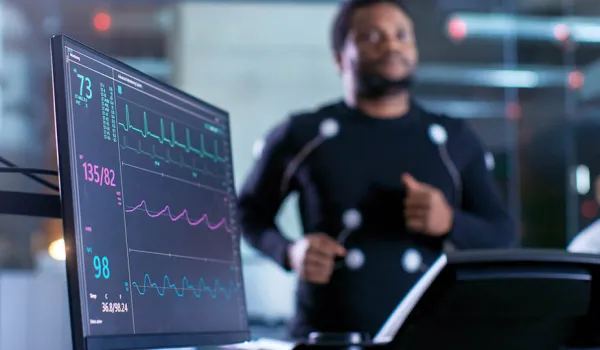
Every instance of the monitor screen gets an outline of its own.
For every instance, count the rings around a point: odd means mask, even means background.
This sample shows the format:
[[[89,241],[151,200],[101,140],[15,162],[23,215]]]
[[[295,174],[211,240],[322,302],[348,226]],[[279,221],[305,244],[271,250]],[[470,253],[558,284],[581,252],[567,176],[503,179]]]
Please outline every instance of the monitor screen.
[[[196,99],[64,36],[52,38],[52,55],[60,181],[74,345],[76,349],[119,349],[232,343],[248,339],[248,328],[240,258],[240,236],[235,220],[236,193],[234,187],[228,113]]]

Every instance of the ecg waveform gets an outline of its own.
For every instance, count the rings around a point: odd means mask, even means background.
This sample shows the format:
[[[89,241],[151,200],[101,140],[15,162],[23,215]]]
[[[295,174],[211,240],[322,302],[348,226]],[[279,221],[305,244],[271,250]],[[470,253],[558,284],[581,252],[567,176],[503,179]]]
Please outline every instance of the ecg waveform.
[[[199,219],[195,220],[191,219],[186,208],[181,213],[176,216],[172,215],[169,205],[166,205],[161,211],[157,212],[153,212],[149,210],[144,199],[142,202],[136,206],[131,208],[126,209],[126,213],[130,213],[140,209],[146,212],[149,217],[154,218],[158,217],[166,213],[170,219],[174,222],[179,220],[185,218],[189,225],[196,226],[204,222],[209,229],[214,230],[221,228],[228,232],[232,232],[231,231],[227,224],[226,218],[222,218],[219,222],[215,224],[211,224],[206,213],[202,215]]]
[[[172,148],[178,147],[184,150],[188,153],[194,153],[203,158],[207,158],[211,159],[215,162],[224,162],[228,161],[228,157],[224,157],[219,155],[218,141],[215,139],[213,143],[214,153],[211,153],[206,150],[205,145],[204,135],[200,132],[200,147],[198,148],[193,147],[189,128],[186,128],[186,143],[182,143],[176,140],[175,124],[170,121],[170,138],[167,138],[165,131],[164,119],[160,117],[160,134],[153,133],[149,130],[147,116],[145,110],[143,113],[144,126],[141,128],[132,125],[130,120],[129,105],[126,103],[126,118],[125,123],[119,122],[119,124],[126,132],[134,131],[140,134],[145,138],[151,137],[157,140],[161,144],[168,144]]]
[[[178,161],[173,158],[169,149],[166,149],[165,156],[161,156],[157,154],[155,149],[155,145],[152,145],[152,151],[148,152],[143,149],[141,141],[138,141],[138,147],[133,147],[128,144],[125,136],[123,136],[123,140],[120,144],[121,149],[129,150],[137,153],[143,155],[147,156],[153,159],[157,159],[162,161],[166,163],[172,164],[178,166],[182,168],[186,168],[192,171],[201,173],[205,175],[220,179],[225,177],[216,174],[211,172],[205,168],[198,168],[196,165],[196,161],[194,158],[191,165],[185,162],[183,155],[180,155],[180,160]]]
[[[152,282],[150,275],[145,273],[143,285],[139,286],[137,282],[132,282],[131,284],[141,296],[146,295],[148,289],[154,289],[160,297],[165,296],[168,289],[173,290],[178,297],[185,297],[185,290],[192,292],[197,299],[200,299],[205,292],[215,300],[221,293],[226,299],[231,299],[234,293],[237,289],[236,285],[231,281],[226,285],[221,284],[219,280],[215,280],[214,285],[210,285],[205,282],[203,278],[200,278],[197,286],[190,284],[187,277],[183,277],[180,287],[172,283],[166,274],[163,278],[163,284],[161,288],[157,283]]]

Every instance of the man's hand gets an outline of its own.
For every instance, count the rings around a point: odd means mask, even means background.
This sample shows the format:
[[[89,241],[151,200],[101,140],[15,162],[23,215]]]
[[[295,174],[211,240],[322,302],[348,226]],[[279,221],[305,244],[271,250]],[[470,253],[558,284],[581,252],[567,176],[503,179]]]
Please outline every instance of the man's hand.
[[[439,237],[448,233],[451,229],[453,222],[453,212],[444,195],[439,189],[424,183],[418,181],[408,174],[402,175],[402,182],[405,186],[407,191],[405,202],[405,217],[408,228],[417,232],[432,236]]]
[[[299,274],[300,278],[308,282],[319,284],[324,284],[328,283],[334,268],[334,259],[338,256],[344,256],[346,252],[345,248],[338,243],[334,238],[322,233],[313,233],[305,235],[303,239],[299,240],[289,247],[288,252],[288,262],[291,268]]]

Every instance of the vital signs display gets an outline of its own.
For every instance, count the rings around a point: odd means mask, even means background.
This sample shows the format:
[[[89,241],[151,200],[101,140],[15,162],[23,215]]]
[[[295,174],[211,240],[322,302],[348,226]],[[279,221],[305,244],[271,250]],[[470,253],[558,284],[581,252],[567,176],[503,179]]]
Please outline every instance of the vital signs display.
[[[62,195],[65,200],[64,215],[72,217],[72,229],[69,218],[65,219],[67,247],[75,252],[76,263],[82,330],[85,336],[242,332],[248,329],[240,261],[240,240],[235,220],[235,194],[232,169],[229,121],[226,113],[158,82],[73,41],[63,38],[61,61],[53,61],[54,65],[62,65],[64,75],[54,83],[64,85],[64,116],[57,106],[57,121]]]

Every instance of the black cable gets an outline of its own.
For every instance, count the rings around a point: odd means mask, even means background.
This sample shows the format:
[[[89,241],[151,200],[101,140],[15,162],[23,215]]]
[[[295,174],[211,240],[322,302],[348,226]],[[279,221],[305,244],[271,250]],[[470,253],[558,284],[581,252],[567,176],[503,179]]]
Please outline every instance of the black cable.
[[[10,168],[12,168],[15,170],[10,170],[3,171],[0,168],[0,172],[8,172],[21,173],[32,180],[37,182],[42,185],[55,191],[59,191],[59,187],[46,180],[39,177],[35,175],[35,173],[46,172],[50,172],[52,171],[38,169],[21,168],[15,164],[0,156],[0,162]],[[49,173],[45,175],[57,175],[55,171],[54,173]],[[25,172],[21,171],[21,169],[25,169]]]
[[[53,170],[44,169],[30,168],[8,167],[0,167],[0,173],[18,173],[36,175],[43,175],[58,176],[58,172]]]

